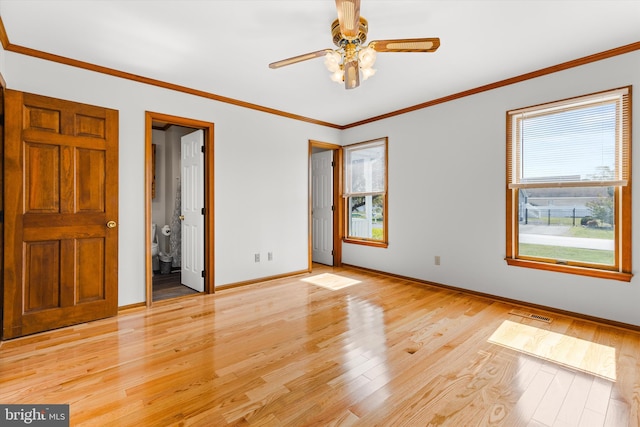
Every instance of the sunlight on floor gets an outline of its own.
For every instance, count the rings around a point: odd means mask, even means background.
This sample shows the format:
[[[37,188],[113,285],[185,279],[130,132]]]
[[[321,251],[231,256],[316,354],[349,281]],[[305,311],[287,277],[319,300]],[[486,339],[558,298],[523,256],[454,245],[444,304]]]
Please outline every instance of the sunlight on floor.
[[[616,361],[615,348],[527,325],[505,320],[492,335],[488,341],[493,343],[550,361],[555,363],[614,381],[616,380]]]
[[[314,276],[305,279],[301,279],[302,281],[318,286],[331,290],[337,290],[341,289],[360,283],[360,281],[352,279],[342,276],[334,274],[328,273],[325,273]]]

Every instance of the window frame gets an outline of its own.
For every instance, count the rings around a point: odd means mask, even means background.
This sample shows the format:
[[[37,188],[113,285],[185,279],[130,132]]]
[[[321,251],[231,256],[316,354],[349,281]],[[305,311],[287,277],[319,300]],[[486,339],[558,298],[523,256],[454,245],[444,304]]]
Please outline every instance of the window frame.
[[[343,209],[344,227],[342,240],[346,243],[357,244],[384,248],[388,247],[388,147],[388,137],[383,137],[370,140],[342,146],[342,158],[344,163],[343,178],[343,184],[341,189],[341,193]],[[371,147],[373,145],[379,145],[384,147],[384,191],[360,193],[353,193],[349,191],[349,174],[348,170],[349,166],[349,151],[355,151],[359,148]],[[350,206],[349,199],[352,197],[367,196],[369,195],[374,196],[378,195],[383,197],[383,207],[382,216],[383,236],[382,240],[354,236],[350,235]]]
[[[631,229],[632,225],[631,145],[632,111],[632,86],[604,91],[525,108],[507,111],[506,118],[506,252],[505,259],[508,265],[601,278],[630,282],[632,277]],[[615,220],[614,235],[614,266],[596,266],[586,263],[519,255],[519,199],[520,187],[513,184],[517,157],[515,153],[517,141],[513,127],[514,115],[523,110],[535,112],[547,109],[551,106],[566,105],[575,105],[586,99],[602,95],[611,94],[622,91],[620,106],[616,119],[620,121],[620,146],[615,154],[624,157],[622,165],[624,175],[613,185],[614,191]],[[568,186],[574,183],[559,186]],[[621,154],[626,151],[626,156]]]

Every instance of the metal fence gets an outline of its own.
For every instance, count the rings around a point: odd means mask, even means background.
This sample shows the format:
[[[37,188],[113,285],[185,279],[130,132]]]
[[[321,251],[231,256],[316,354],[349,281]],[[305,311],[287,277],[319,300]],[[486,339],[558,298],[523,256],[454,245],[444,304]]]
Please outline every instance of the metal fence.
[[[525,224],[540,225],[570,225],[574,226],[581,225],[580,221],[584,217],[591,216],[591,210],[587,208],[565,207],[560,208],[556,207],[521,207],[519,214],[521,223]]]

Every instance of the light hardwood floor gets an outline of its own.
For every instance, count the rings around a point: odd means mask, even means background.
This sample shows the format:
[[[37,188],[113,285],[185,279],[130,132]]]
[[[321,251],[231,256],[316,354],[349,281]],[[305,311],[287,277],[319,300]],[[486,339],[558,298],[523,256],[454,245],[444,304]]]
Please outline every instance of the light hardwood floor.
[[[0,403],[70,403],[71,425],[121,426],[224,425],[319,426],[327,425],[398,426],[638,426],[640,399],[640,333],[550,313],[534,312],[554,318],[550,324],[509,313],[518,306],[354,269],[314,266],[314,273],[160,303],[149,309],[132,309],[112,318],[4,342],[0,345]]]

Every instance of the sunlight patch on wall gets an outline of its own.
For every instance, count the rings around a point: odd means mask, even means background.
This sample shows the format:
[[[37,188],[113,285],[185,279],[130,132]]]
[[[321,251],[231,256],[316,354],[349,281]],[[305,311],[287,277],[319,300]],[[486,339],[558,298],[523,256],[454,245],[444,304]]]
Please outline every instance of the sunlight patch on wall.
[[[505,320],[492,335],[488,341],[533,356],[613,381],[616,381],[616,359],[615,348],[528,325]]]
[[[337,290],[341,289],[360,283],[360,281],[346,277],[334,274],[328,273],[324,273],[318,275],[307,278],[301,280],[308,283],[325,288],[331,290]]]

